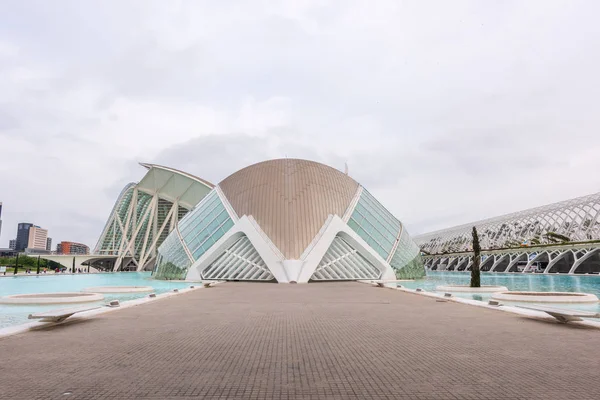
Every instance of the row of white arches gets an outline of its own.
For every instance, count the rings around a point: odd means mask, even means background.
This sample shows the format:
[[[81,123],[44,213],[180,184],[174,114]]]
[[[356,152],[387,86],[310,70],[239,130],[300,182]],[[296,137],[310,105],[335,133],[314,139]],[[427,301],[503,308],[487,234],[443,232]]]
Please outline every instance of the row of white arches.
[[[485,272],[503,272],[526,273],[530,272],[572,274],[600,274],[600,246],[591,246],[587,247],[563,249],[555,248],[541,251],[537,250],[531,250],[484,253],[481,258],[480,269]],[[459,254],[424,256],[425,269],[433,271],[470,271],[473,259],[472,254],[466,253]]]
[[[434,254],[458,252],[471,250],[472,234],[472,227],[476,227],[479,233],[479,237],[482,248],[491,249],[497,249],[517,247],[524,243],[532,245],[539,245],[566,242],[579,242],[595,240],[600,240],[600,192],[590,195],[483,220],[420,235],[413,238],[422,250]]]

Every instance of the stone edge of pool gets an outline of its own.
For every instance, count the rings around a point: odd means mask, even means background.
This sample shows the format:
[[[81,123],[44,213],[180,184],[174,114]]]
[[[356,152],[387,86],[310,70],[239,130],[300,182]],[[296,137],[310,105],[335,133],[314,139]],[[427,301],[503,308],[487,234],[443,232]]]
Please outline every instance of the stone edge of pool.
[[[18,325],[0,328],[0,339],[10,336],[35,330],[68,323],[75,321],[89,319],[101,314],[118,311],[123,309],[140,305],[170,297],[183,294],[203,288],[203,285],[199,285],[192,288],[180,288],[177,292],[173,291],[166,292],[159,294],[152,298],[148,297],[144,297],[127,301],[121,303],[119,307],[103,307],[96,309],[79,313],[62,322],[30,322]],[[216,285],[224,282],[215,282]]]
[[[450,297],[446,297],[443,293],[437,293],[424,291],[418,291],[415,289],[401,288],[387,284],[382,287],[390,289],[437,299],[442,299],[445,301],[449,301],[484,308],[492,310],[506,312],[519,315],[550,322],[556,322],[556,319],[544,312],[524,309],[513,306],[499,305],[501,306],[492,306],[480,301],[462,298],[454,296]],[[583,321],[577,321],[569,322],[569,324],[583,326],[600,329],[600,322],[585,320]],[[372,281],[357,281],[361,283],[373,285]],[[388,284],[392,282],[384,282]]]

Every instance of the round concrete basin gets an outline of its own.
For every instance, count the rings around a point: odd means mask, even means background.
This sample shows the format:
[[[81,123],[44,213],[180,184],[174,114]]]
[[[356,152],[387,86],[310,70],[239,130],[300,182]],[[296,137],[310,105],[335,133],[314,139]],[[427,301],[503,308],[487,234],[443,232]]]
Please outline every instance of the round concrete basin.
[[[22,294],[12,295],[0,297],[0,304],[62,304],[77,303],[98,301],[104,299],[103,294],[93,293],[69,292],[56,292],[54,293],[44,293]]]
[[[492,300],[522,302],[547,303],[594,303],[599,301],[597,296],[593,294],[570,292],[546,292],[508,291],[506,292],[502,292],[496,293],[491,296]]]
[[[82,292],[89,293],[103,293],[107,294],[112,293],[129,293],[150,292],[154,291],[154,288],[150,286],[100,286],[98,287],[91,287],[82,289]]]
[[[497,292],[508,291],[508,288],[503,286],[483,285],[481,287],[475,288],[471,287],[467,285],[445,285],[441,286],[437,286],[435,291],[442,292],[454,292],[477,293],[493,293]]]

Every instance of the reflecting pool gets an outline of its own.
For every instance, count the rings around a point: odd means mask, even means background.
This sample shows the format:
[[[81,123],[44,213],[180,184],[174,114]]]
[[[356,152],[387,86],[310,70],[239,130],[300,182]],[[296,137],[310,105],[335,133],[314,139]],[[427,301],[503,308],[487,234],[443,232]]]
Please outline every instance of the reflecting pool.
[[[150,272],[118,272],[116,273],[84,274],[67,275],[57,274],[5,277],[0,277],[0,296],[31,293],[66,292],[77,292],[87,287],[104,286],[151,286],[155,289],[154,293],[159,294],[178,288],[188,287],[190,283],[151,279]],[[104,294],[104,300],[97,302],[71,304],[29,305],[10,305],[0,304],[0,328],[30,322],[27,318],[30,313],[40,312],[49,310],[90,305],[104,304],[115,299],[121,302],[147,296],[148,293],[117,293],[113,294]]]
[[[546,292],[555,291],[591,293],[600,298],[600,276],[594,275],[535,274],[509,273],[491,273],[481,272],[481,285],[498,285],[507,287],[510,291],[537,291]],[[447,272],[427,271],[427,276],[423,279],[398,283],[404,287],[411,289],[421,288],[426,291],[434,292],[437,285],[458,284],[468,285],[470,281],[470,273],[458,272]],[[561,307],[600,312],[600,302],[590,304],[552,304],[551,307]],[[454,292],[453,296],[488,302],[492,294],[462,293]],[[523,305],[526,303],[519,303],[507,302],[506,305],[519,304]]]

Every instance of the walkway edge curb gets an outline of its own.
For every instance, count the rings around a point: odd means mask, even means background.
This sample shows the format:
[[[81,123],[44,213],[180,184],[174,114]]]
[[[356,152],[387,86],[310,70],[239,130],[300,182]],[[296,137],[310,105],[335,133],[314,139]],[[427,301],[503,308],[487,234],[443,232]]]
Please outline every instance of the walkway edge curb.
[[[556,319],[544,312],[518,308],[513,306],[507,306],[503,305],[497,306],[492,306],[480,301],[461,298],[453,296],[451,297],[446,297],[442,292],[441,294],[423,291],[417,291],[414,289],[402,288],[385,284],[384,288],[401,291],[406,293],[439,299],[446,301],[484,308],[496,311],[506,312],[532,318],[556,323]],[[573,321],[568,323],[571,325],[575,325],[588,327],[598,329],[600,329],[600,322],[583,320],[585,321]],[[373,282],[367,281],[356,281],[358,282],[373,285]]]
[[[29,322],[22,324],[8,327],[0,329],[0,339],[11,336],[35,330],[43,329],[59,325],[63,325],[78,321],[89,319],[99,315],[145,304],[157,301],[174,296],[180,295],[203,288],[201,284],[192,288],[186,288],[178,289],[178,292],[168,292],[162,293],[153,298],[147,297],[122,302],[119,307],[104,307],[88,311],[82,312],[62,322]]]

